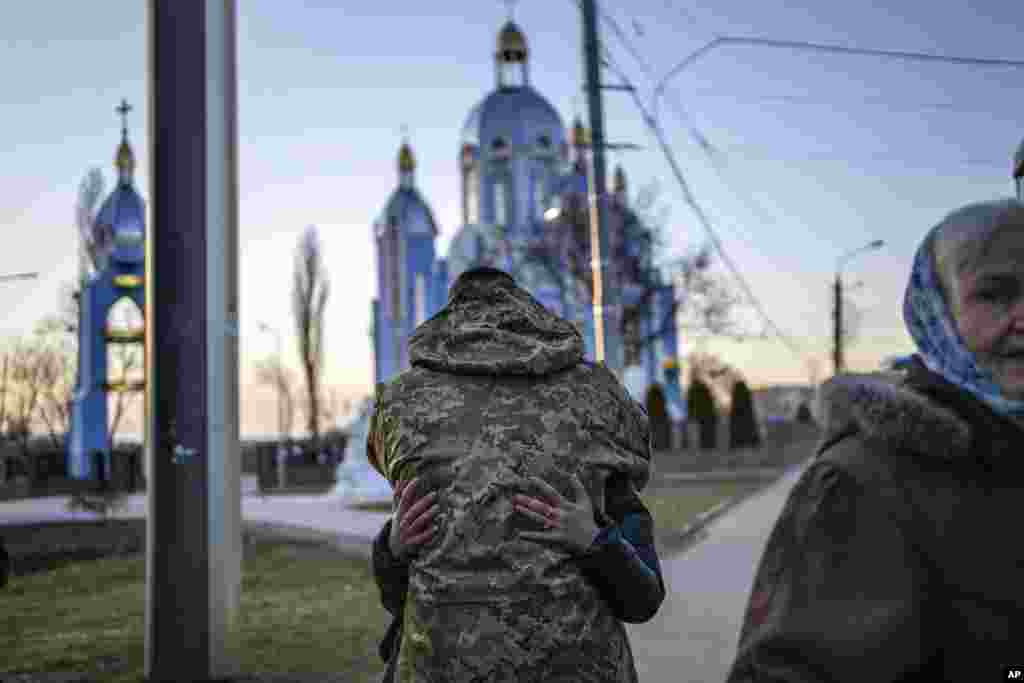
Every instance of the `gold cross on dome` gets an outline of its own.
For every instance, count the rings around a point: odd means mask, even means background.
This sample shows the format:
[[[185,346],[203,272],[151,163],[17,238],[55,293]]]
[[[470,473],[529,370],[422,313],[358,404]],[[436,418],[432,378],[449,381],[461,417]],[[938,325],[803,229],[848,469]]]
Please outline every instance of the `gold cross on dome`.
[[[130,106],[124,98],[121,103],[115,110],[122,116],[122,126],[123,130],[126,130],[127,124],[126,123],[127,115],[133,108],[131,105]]]

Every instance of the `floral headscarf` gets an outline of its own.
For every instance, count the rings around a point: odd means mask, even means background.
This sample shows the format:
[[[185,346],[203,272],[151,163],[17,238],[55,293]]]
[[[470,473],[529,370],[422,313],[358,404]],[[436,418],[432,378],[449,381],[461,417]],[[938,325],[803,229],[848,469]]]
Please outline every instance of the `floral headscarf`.
[[[1019,417],[1024,416],[1024,401],[1006,399],[990,373],[978,366],[975,355],[967,349],[958,331],[949,306],[946,301],[933,265],[932,246],[941,223],[928,234],[916,252],[911,274],[905,293],[903,309],[904,321],[926,367],[961,388],[972,393],[1001,415]]]

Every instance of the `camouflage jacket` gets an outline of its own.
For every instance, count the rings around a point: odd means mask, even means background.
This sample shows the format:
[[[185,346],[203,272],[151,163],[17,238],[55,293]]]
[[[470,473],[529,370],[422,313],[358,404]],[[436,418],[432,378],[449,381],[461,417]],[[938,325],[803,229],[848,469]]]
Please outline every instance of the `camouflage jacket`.
[[[1019,517],[1024,481],[1024,431],[969,394],[928,371],[916,356],[907,374],[844,375],[822,386],[824,437],[816,456],[793,489],[767,542],[751,591],[729,683],[783,683],[1007,680],[1006,667],[1022,664],[1021,635],[1024,631],[1024,589],[1021,582],[1024,552],[1010,521]]]
[[[577,474],[594,502],[597,516],[605,518],[605,484],[614,477],[642,490],[648,481],[650,458],[649,429],[646,414],[605,367],[582,362],[583,344],[577,329],[551,313],[499,270],[481,269],[464,274],[453,286],[447,307],[416,329],[408,347],[413,368],[379,389],[367,444],[369,461],[394,484],[418,476],[439,493],[439,531],[410,562],[395,680],[402,683],[448,681],[559,681],[623,683],[637,680],[625,628],[568,550],[518,537],[518,531],[540,527],[514,512],[510,496],[527,490],[526,477],[539,476],[571,499],[570,476]]]

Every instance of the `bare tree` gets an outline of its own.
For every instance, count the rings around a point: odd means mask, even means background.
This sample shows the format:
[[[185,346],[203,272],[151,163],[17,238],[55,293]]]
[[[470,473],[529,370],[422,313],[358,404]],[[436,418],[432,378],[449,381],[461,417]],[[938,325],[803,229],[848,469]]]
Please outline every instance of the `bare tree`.
[[[640,190],[631,202],[610,201],[611,220],[615,227],[610,245],[602,245],[608,252],[615,284],[623,293],[621,325],[626,365],[639,364],[642,351],[679,322],[706,334],[729,334],[734,327],[733,318],[738,302],[731,289],[714,273],[710,247],[706,246],[674,259],[665,260],[661,258],[669,249],[666,230],[668,211],[658,200],[660,191],[655,182]],[[527,263],[539,270],[546,283],[557,287],[563,308],[567,300],[590,302],[593,296],[589,207],[586,195],[571,193],[562,197],[558,220],[540,225],[520,243],[512,246],[514,276],[523,282]],[[655,298],[663,289],[675,284],[672,302],[645,336],[640,322],[649,314]],[[494,245],[482,257],[494,260],[500,245]]]
[[[329,279],[323,258],[322,246],[315,226],[309,226],[300,237],[296,249],[292,297],[294,321],[296,326],[300,363],[306,384],[307,427],[315,443],[319,438],[321,415],[321,387],[323,371],[324,331],[324,312],[330,290]]]
[[[29,441],[33,432],[33,423],[40,400],[45,372],[45,354],[33,344],[31,340],[18,339],[8,353],[10,361],[10,388],[11,410],[7,417],[7,437],[18,444],[23,458],[28,458]]]
[[[9,415],[8,410],[9,397],[12,389],[11,372],[12,361],[10,349],[5,349],[0,357],[0,436],[5,440],[8,432],[8,419]]]
[[[745,381],[741,372],[713,353],[699,352],[691,352],[688,357],[690,369],[690,381],[698,379],[705,383],[711,390],[717,405],[727,407],[731,405],[732,395],[735,385],[741,381]]]
[[[102,172],[98,167],[91,167],[80,183],[75,208],[75,221],[80,247],[80,264],[79,281],[83,283],[91,269],[95,269],[99,266],[94,259],[93,252],[96,245],[93,231],[97,206],[104,193],[104,180]]]
[[[740,300],[722,278],[713,271],[713,261],[710,245],[705,244],[678,259],[672,268],[680,298],[677,302],[678,314],[682,327],[692,333],[713,336],[738,334],[735,316]]]
[[[62,448],[71,425],[71,403],[76,380],[76,360],[77,338],[73,332],[69,332],[64,320],[59,316],[49,316],[37,325],[35,336],[41,371],[40,378],[41,389],[37,414],[46,429],[54,448]]]
[[[342,397],[340,387],[328,387],[323,394],[321,410],[321,416],[325,423],[331,430],[335,428],[336,422],[343,410],[346,402]]]
[[[256,382],[274,387],[278,395],[279,425],[282,432],[282,439],[288,440],[294,423],[295,407],[294,387],[295,381],[291,372],[281,364],[280,359],[276,356],[255,365]]]

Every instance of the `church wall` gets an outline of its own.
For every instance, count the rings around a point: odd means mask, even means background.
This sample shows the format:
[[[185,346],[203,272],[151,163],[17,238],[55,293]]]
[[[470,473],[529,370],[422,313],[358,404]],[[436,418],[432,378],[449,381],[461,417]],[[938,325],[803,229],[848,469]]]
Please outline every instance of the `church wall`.
[[[647,344],[641,351],[641,358],[647,385],[653,385],[657,380],[657,369],[655,348],[658,342],[652,340],[652,342]],[[641,321],[641,328],[640,332],[641,338],[646,338],[656,330],[658,309],[657,302],[657,297],[653,297],[652,304],[649,308],[647,313]]]
[[[382,381],[384,375],[382,367],[382,358],[380,342],[381,336],[381,325],[379,313],[379,302],[375,297],[371,302],[372,342],[374,371],[373,378],[373,385],[375,386]]]
[[[440,311],[447,303],[448,287],[449,289],[447,263],[446,259],[440,259],[435,262],[433,277],[433,297],[431,307],[431,316]]]
[[[434,238],[430,236],[406,237],[407,247],[407,260],[405,264],[408,275],[404,292],[406,303],[405,309],[407,321],[406,333],[410,337],[417,325],[431,316],[430,305],[430,291],[433,278],[434,262]],[[422,311],[418,311],[421,305],[418,301],[418,297],[422,297]],[[422,312],[422,320],[418,320],[418,312]]]

